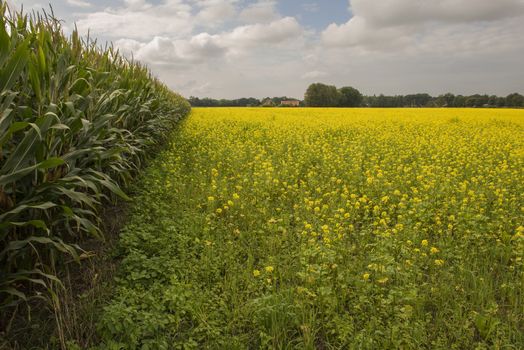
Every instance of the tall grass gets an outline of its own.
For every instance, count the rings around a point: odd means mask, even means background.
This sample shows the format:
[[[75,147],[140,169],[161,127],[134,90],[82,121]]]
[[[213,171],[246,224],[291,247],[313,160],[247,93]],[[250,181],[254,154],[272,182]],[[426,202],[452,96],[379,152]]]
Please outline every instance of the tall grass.
[[[94,41],[81,39],[75,30],[69,38],[63,34],[59,21],[50,14],[42,13],[29,15],[10,10],[2,0],[0,4],[0,127],[0,315],[0,328],[8,328],[13,315],[25,309],[33,298],[42,298],[54,304],[58,303],[56,292],[61,283],[56,276],[57,267],[64,262],[64,258],[82,260],[83,250],[76,244],[81,237],[92,236],[101,237],[99,210],[103,204],[118,197],[127,198],[121,187],[126,185],[152,152],[165,142],[168,131],[191,110],[188,103],[153,77],[145,66],[125,59],[112,46],[102,50]]]

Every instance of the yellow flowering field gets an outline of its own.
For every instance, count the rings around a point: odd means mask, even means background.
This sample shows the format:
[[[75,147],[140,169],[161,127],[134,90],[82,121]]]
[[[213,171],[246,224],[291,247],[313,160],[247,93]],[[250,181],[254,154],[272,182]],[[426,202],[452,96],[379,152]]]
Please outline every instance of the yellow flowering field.
[[[174,134],[171,145],[150,168],[135,194],[136,203],[121,237],[122,264],[113,302],[105,308],[100,326],[104,348],[147,349],[500,349],[524,348],[524,110],[456,109],[328,109],[215,108],[195,110]]]

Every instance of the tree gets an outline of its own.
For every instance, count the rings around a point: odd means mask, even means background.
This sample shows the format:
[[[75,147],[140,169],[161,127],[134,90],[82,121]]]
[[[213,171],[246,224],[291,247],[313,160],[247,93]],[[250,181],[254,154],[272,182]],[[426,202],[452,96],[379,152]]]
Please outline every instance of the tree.
[[[470,96],[466,98],[465,106],[468,107],[483,107],[488,104],[489,100],[489,96],[487,95],[482,95],[476,94]]]
[[[478,101],[478,95],[474,95],[467,97],[465,101],[465,107],[477,107],[481,104]]]
[[[496,107],[497,105],[498,97],[495,95],[491,95],[490,97],[489,95],[488,103],[489,107]]]
[[[466,98],[465,97],[461,95],[456,95],[454,99],[453,104],[454,107],[465,107],[466,102]]]
[[[509,107],[524,107],[524,96],[517,93],[512,93],[506,97],[506,105]]]
[[[363,97],[361,93],[356,89],[352,87],[343,87],[339,89],[339,106],[344,107],[359,107],[361,106],[363,101]]]
[[[451,93],[447,93],[441,96],[444,102],[444,105],[442,106],[448,107],[452,107],[455,99],[455,95]]]
[[[190,96],[188,100],[188,101],[191,105],[192,106],[201,106],[201,102],[199,98],[194,96]]]
[[[497,100],[496,106],[500,108],[505,106],[506,104],[506,99],[503,97],[498,97]]]
[[[339,93],[336,87],[327,85],[320,83],[314,83],[309,86],[305,94],[304,100],[306,105],[310,107],[334,107],[338,105],[339,99]]]
[[[416,94],[412,94],[404,96],[403,101],[403,106],[412,107],[422,107],[427,106],[432,99],[432,98],[429,94],[425,93],[420,93]]]

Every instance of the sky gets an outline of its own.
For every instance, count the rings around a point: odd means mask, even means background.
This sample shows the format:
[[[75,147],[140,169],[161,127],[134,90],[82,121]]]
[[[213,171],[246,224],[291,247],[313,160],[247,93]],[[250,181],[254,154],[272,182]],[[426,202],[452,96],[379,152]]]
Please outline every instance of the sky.
[[[25,11],[53,7],[56,15],[63,20],[64,31],[68,33],[76,26],[83,36],[88,32],[101,43],[112,42],[125,55],[146,63],[155,75],[171,88],[185,96],[224,98],[283,96],[302,98],[309,83],[319,82],[339,86],[352,86],[367,94],[402,94],[424,92],[436,95],[448,92],[459,94],[482,93],[504,95],[514,92],[524,93],[524,0],[277,0],[7,0],[14,7],[24,6]]]

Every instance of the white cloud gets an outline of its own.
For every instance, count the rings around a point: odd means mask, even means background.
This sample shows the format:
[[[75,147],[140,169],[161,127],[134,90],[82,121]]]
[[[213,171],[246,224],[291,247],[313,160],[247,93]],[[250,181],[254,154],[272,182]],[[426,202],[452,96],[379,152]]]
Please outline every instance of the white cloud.
[[[173,35],[175,32],[177,36],[188,35],[192,31],[194,23],[191,13],[192,7],[180,0],[166,0],[160,5],[154,6],[144,0],[125,0],[125,7],[112,8],[108,8],[103,11],[94,12],[81,16],[77,22],[77,26],[82,34],[90,30],[94,36],[103,36],[111,38],[116,38],[149,39],[154,36]]]
[[[203,1],[198,1],[197,4],[200,8],[200,9],[195,19],[200,26],[214,28],[219,26],[223,23],[230,20],[234,17],[236,13],[235,0],[207,0]]]
[[[205,95],[210,92],[212,88],[212,84],[208,82],[205,82],[205,83],[191,87],[190,88],[191,94],[200,96]]]
[[[39,11],[43,9],[49,9],[48,3],[44,1],[41,2],[38,0],[25,1],[21,0],[7,0],[7,3],[10,8],[18,10],[23,6],[23,8],[26,13],[34,11]]]
[[[328,74],[328,73],[324,71],[320,71],[314,70],[316,71],[311,71],[306,73],[301,76],[302,79],[308,79],[306,80],[322,78],[327,76]]]
[[[150,9],[153,6],[150,4],[145,0],[123,0],[124,4],[125,3],[128,10],[138,11]]]
[[[79,30],[84,33],[90,30],[93,36],[103,36],[116,39],[120,44],[124,43],[127,48],[130,39],[145,43],[154,39],[156,45],[160,44],[159,38],[170,38],[174,41],[181,40],[177,44],[181,48],[174,51],[181,52],[181,56],[193,57],[193,52],[199,51],[214,56],[218,53],[223,53],[225,47],[233,51],[241,48],[280,43],[301,36],[304,30],[293,17],[278,18],[270,22],[249,24],[236,27],[229,31],[212,35],[207,33],[203,33],[196,35],[191,33],[196,25],[201,26],[215,27],[235,13],[235,1],[207,0],[198,2],[199,11],[193,16],[191,12],[191,6],[181,0],[167,0],[160,5],[154,6],[144,0],[126,0],[126,7],[118,8],[111,8],[81,16],[77,23]],[[273,6],[275,2],[265,1],[254,5],[259,9],[267,5]],[[259,16],[257,20],[262,22],[270,17]],[[273,17],[279,17],[273,12]]]
[[[413,33],[406,28],[392,27],[377,28],[370,25],[366,18],[355,16],[346,23],[341,25],[333,24],[329,25],[322,33],[322,38],[325,44],[336,47],[361,46],[368,48],[375,48],[388,50],[392,47],[398,47],[401,42],[405,42],[407,36]]]
[[[201,33],[186,39],[173,39],[163,36],[155,36],[150,42],[141,42],[130,38],[117,40],[115,44],[124,54],[151,64],[183,63],[183,62],[196,64],[212,60],[214,58],[224,57],[229,54],[238,54],[254,47],[263,47],[269,45],[276,45],[300,38],[303,28],[292,18],[288,17],[266,24],[256,24],[237,27],[231,31],[213,35],[206,33]]]
[[[141,47],[137,54],[136,58],[139,60],[151,62],[157,64],[167,64],[172,63],[177,56],[177,51],[174,42],[170,39],[166,37],[159,37],[154,37],[151,41]]]
[[[89,2],[81,0],[67,0],[67,3],[72,6],[86,8],[91,7],[91,5]]]
[[[199,63],[207,59],[211,60],[211,59],[225,55],[227,48],[221,44],[221,39],[219,35],[211,35],[207,33],[201,33],[192,37],[187,41],[179,41],[180,51],[179,50],[180,57],[191,60],[196,63]]]
[[[115,41],[114,44],[119,50],[121,53],[130,58],[135,56],[137,53],[145,44],[133,39],[124,38]]]
[[[431,21],[463,23],[465,22],[488,21],[503,19],[524,13],[524,3],[520,0],[441,0],[437,1],[433,0],[350,0],[350,6],[355,16],[365,18],[370,24],[381,27],[385,26],[404,25],[412,23],[419,23]]]
[[[276,1],[266,0],[262,0],[257,2],[250,5],[242,10],[239,15],[239,19],[244,22],[249,23],[265,23],[273,21],[281,17],[276,10]]]
[[[524,0],[443,0],[439,1],[427,0],[351,0],[350,5],[354,16],[347,22],[340,25],[332,23],[322,33],[322,41],[329,47],[357,47],[369,50],[396,51],[405,49],[411,51],[418,49],[427,49],[432,45],[434,40],[443,45],[442,39],[443,31],[448,32],[446,47],[453,47],[457,50],[462,50],[473,45],[463,45],[466,40],[472,40],[476,47],[483,44],[484,35],[489,35],[493,40],[493,35],[499,35],[499,39],[512,35],[517,35],[512,39],[517,39],[518,33],[507,23],[514,18],[524,15]],[[518,24],[520,20],[514,22],[519,31],[524,28]],[[472,37],[476,32],[477,38]]]
[[[303,34],[303,29],[294,17],[286,17],[267,24],[257,24],[241,26],[236,28],[229,33],[223,35],[222,39],[227,46],[240,47],[252,47],[262,45],[283,43],[298,38]]]
[[[125,56],[153,65],[171,65],[174,67],[187,67],[187,65],[193,65],[205,62],[210,62],[213,58],[222,57],[225,53],[226,49],[215,44],[218,37],[203,33],[193,37],[188,40],[174,40],[167,37],[158,36],[147,42],[141,42],[131,39],[121,39],[115,42],[115,44]]]
[[[130,39],[120,39],[115,42],[115,46],[127,57],[155,66],[161,65],[184,66],[187,64],[187,60],[180,55],[179,49],[171,38],[163,37],[159,36],[154,38],[150,41],[145,43]]]

